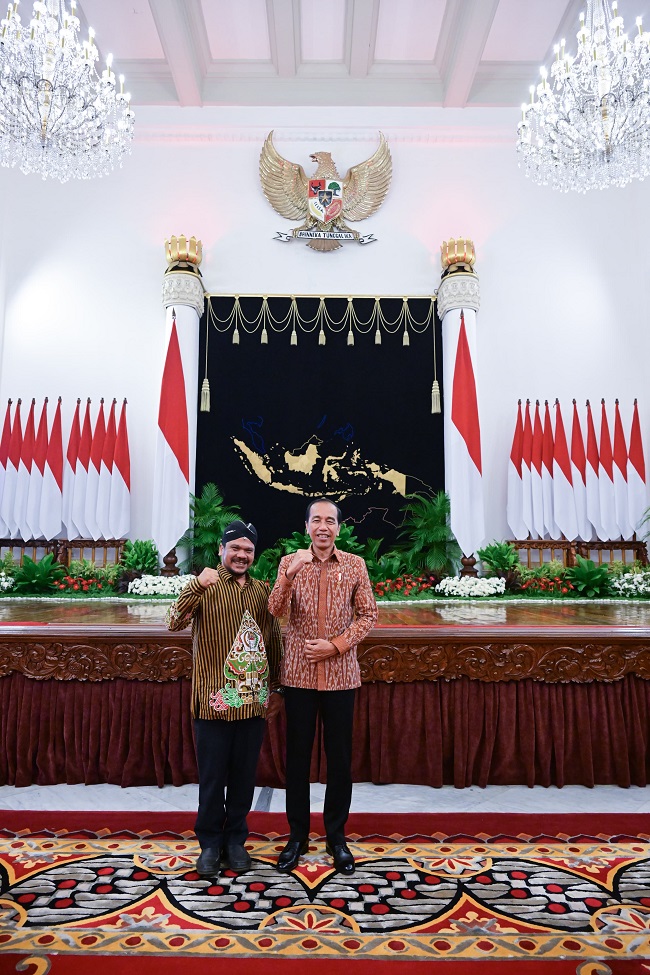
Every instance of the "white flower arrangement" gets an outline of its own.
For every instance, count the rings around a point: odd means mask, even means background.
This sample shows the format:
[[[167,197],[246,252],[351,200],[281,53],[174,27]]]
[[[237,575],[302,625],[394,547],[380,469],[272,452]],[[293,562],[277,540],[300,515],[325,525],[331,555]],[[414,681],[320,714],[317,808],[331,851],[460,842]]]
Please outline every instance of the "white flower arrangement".
[[[185,575],[173,576],[167,576],[143,575],[141,578],[131,581],[128,586],[128,593],[133,595],[150,596],[178,596],[184,587],[194,576],[190,574]]]
[[[470,598],[483,597],[489,597],[503,594],[505,590],[505,579],[494,577],[484,577],[466,576],[461,578],[451,577],[444,578],[436,587],[436,592],[449,596]]]
[[[0,573],[0,590],[5,591],[10,590],[13,586],[15,581],[13,577],[9,576],[3,569]]]
[[[650,573],[641,573],[630,573],[611,579],[610,586],[613,592],[619,596],[630,597],[635,597],[650,596]]]

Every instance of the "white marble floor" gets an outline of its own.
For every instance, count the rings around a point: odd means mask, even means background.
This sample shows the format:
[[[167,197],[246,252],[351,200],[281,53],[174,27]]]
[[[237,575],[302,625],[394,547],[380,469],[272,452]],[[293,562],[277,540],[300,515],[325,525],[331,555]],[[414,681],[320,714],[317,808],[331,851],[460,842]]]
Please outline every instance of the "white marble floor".
[[[580,812],[650,813],[650,788],[601,786],[590,789],[580,786],[550,787],[500,786],[456,788],[403,785],[374,785],[370,783],[357,783],[353,789],[352,812],[466,812],[481,813],[504,812],[543,813]],[[195,811],[197,806],[198,785],[125,788],[104,784],[91,786],[75,785],[31,786],[23,788],[0,786],[0,828],[2,824],[1,810],[100,810]],[[285,806],[284,790],[256,789],[254,808],[283,813]],[[322,811],[324,786],[315,783],[311,788],[312,812]]]

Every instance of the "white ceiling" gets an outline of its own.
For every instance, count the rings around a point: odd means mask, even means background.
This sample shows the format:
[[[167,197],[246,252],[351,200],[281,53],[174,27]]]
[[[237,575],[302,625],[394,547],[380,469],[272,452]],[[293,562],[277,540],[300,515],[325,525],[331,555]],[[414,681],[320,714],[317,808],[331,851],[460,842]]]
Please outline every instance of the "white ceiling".
[[[139,105],[367,105],[467,107],[517,106],[527,99],[529,85],[538,78],[539,67],[552,61],[554,44],[566,37],[568,51],[576,51],[575,37],[585,0],[80,0],[78,8],[84,27],[93,26],[101,55],[114,54],[116,73],[124,73],[135,109]],[[650,30],[650,0],[618,0],[629,36],[636,34],[635,18],[642,14]]]

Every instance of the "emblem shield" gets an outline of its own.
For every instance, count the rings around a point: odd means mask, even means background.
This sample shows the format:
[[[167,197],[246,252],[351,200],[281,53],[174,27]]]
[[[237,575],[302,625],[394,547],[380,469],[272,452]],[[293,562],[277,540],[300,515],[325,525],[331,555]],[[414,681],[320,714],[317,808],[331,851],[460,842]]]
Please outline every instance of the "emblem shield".
[[[333,179],[309,179],[308,201],[310,214],[322,223],[329,223],[338,217],[342,211],[343,189],[341,180]]]

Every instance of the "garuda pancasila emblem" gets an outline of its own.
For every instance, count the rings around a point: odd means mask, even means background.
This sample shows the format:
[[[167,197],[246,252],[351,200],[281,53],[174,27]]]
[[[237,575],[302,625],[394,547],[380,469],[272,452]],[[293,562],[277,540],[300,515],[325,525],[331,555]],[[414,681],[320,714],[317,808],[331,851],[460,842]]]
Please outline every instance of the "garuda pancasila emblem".
[[[310,159],[317,164],[317,171],[309,178],[302,167],[283,158],[274,147],[271,131],[264,144],[260,159],[260,177],[264,193],[276,212],[288,219],[304,219],[303,223],[290,233],[278,232],[276,238],[282,240],[305,239],[308,246],[318,251],[331,251],[339,248],[346,239],[365,244],[375,239],[372,233],[364,236],[348,227],[345,221],[359,221],[372,215],[382,204],[388,190],[392,173],[392,161],[385,137],[380,133],[380,145],[370,158],[352,167],[343,178],[339,174],[329,151],[319,151],[310,155]]]

